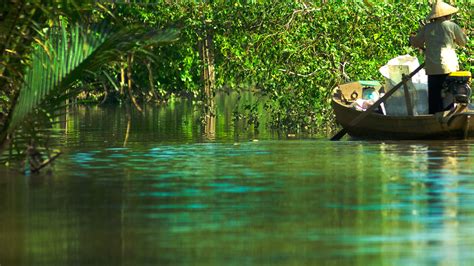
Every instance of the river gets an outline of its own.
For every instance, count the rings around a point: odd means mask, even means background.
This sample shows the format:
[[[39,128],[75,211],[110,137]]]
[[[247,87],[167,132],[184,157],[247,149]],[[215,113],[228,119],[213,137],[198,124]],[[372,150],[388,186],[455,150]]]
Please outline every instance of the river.
[[[11,168],[0,167],[0,265],[340,265],[466,265],[474,261],[474,178],[474,143],[464,141],[406,142],[329,141],[325,138],[280,134],[265,130],[243,129],[232,122],[232,109],[224,104],[220,107],[214,128],[208,131],[196,122],[199,118],[191,104],[176,103],[161,107],[147,107],[143,115],[134,112],[130,121],[122,108],[79,107],[71,111],[54,140],[63,152],[50,170],[38,175],[25,174]]]

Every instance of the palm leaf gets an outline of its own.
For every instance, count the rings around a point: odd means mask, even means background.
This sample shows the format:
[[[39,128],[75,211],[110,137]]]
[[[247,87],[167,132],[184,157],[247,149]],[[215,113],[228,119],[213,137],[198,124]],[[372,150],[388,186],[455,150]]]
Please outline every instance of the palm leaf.
[[[178,30],[148,30],[139,26],[132,26],[115,29],[104,25],[93,27],[83,27],[78,24],[68,26],[62,22],[61,27],[49,30],[42,40],[37,41],[31,59],[31,65],[25,72],[25,77],[23,85],[20,90],[18,98],[13,108],[6,126],[6,135],[14,132],[37,109],[53,110],[55,106],[60,105],[66,99],[79,93],[81,89],[72,87],[74,83],[84,77],[88,71],[98,71],[102,65],[118,60],[120,54],[145,46],[168,43],[178,39]]]

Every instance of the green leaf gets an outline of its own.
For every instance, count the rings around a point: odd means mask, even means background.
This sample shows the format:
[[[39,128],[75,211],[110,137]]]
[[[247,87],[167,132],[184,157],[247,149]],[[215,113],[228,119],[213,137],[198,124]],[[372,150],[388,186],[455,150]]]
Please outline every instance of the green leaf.
[[[177,40],[179,31],[173,29],[161,31],[147,29],[141,26],[134,26],[118,28],[112,28],[103,25],[93,28],[84,27],[78,24],[68,27],[64,22],[61,27],[49,29],[42,42],[42,46],[36,45],[32,57],[32,64],[26,71],[24,83],[20,90],[17,102],[12,111],[10,121],[5,132],[10,134],[17,129],[39,108],[46,110],[53,110],[57,106],[63,104],[64,100],[73,95],[77,95],[81,90],[70,86],[86,76],[88,71],[98,71],[102,65],[115,61],[121,57],[117,55],[138,49],[145,45],[157,45],[169,43]]]

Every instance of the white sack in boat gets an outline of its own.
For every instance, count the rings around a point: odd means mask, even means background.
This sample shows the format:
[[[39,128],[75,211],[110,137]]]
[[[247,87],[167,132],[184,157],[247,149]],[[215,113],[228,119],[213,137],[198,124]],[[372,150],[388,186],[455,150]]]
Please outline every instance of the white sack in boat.
[[[403,55],[392,59],[385,65],[379,69],[380,73],[385,77],[385,91],[387,91],[403,80],[402,79],[402,74],[407,75],[416,69],[420,65],[417,58],[409,55]],[[423,68],[418,73],[414,75],[411,81],[407,83],[410,93],[412,104],[414,105],[413,112],[416,115],[425,114],[429,114],[428,103],[428,94],[427,77]],[[386,100],[385,108],[386,108],[387,115],[400,116],[408,115],[405,96],[403,87],[400,87],[395,93]]]
[[[374,100],[358,99],[352,104],[352,106],[355,110],[362,111],[366,111],[369,107],[373,105],[375,101]]]

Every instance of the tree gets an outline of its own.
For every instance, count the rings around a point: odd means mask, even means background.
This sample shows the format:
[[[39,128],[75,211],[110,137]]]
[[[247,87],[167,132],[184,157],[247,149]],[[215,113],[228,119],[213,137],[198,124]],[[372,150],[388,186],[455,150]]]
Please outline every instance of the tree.
[[[0,130],[0,152],[9,144],[22,156],[25,152],[25,146],[36,147],[32,143],[43,143],[47,138],[38,133],[40,129],[51,126],[55,117],[59,115],[67,100],[83,91],[83,87],[77,86],[77,82],[100,70],[102,66],[115,62],[120,59],[123,54],[152,45],[166,44],[174,41],[178,38],[179,30],[171,29],[164,30],[156,29],[150,29],[140,25],[125,26],[95,19],[91,14],[87,16],[83,13],[78,16],[66,17],[66,13],[52,12],[47,14],[47,19],[25,22],[13,19],[7,21],[12,25],[4,27],[13,29],[22,28],[27,28],[34,33],[33,37],[23,35],[23,31],[11,31],[2,50],[2,57],[6,63],[1,71],[4,79],[2,86],[10,88],[11,92],[3,91],[3,95],[7,96],[8,103],[4,109],[4,116]],[[39,10],[55,10],[38,5],[30,8],[35,12],[44,12]],[[20,6],[18,12],[23,12],[24,7]],[[29,42],[21,42],[25,37]]]

